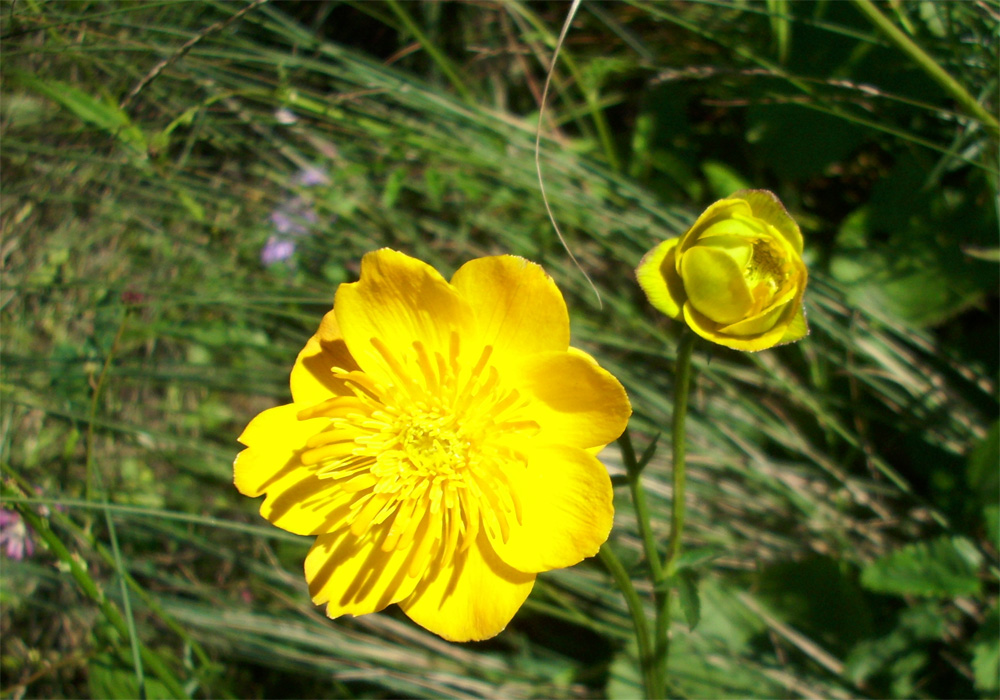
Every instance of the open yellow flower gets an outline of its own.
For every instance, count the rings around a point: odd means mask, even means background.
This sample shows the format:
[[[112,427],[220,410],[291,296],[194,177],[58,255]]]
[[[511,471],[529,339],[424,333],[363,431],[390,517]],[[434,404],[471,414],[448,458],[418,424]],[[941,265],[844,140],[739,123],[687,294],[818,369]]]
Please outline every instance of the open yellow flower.
[[[562,294],[539,266],[514,256],[480,258],[463,265],[449,283],[427,264],[385,248],[363,257],[360,281],[339,286],[333,307],[298,357],[290,376],[293,403],[264,411],[251,422],[239,439],[247,447],[235,460],[235,485],[246,496],[266,495],[260,513],[277,526],[295,533],[317,536],[304,565],[311,596],[332,617],[372,613],[396,602],[417,623],[451,641],[487,639],[501,632],[528,595],[538,572],[572,565],[596,553],[609,534],[613,517],[611,480],[595,454],[624,431],[631,409],[622,385],[589,356],[569,347],[569,319]]]
[[[808,333],[803,307],[803,297],[808,277],[807,269],[802,260],[803,241],[800,229],[774,194],[765,190],[742,190],[709,206],[684,235],[663,242],[645,255],[636,271],[638,282],[655,308],[675,319],[682,319],[699,335],[711,341],[737,350],[756,351],[799,340]]]

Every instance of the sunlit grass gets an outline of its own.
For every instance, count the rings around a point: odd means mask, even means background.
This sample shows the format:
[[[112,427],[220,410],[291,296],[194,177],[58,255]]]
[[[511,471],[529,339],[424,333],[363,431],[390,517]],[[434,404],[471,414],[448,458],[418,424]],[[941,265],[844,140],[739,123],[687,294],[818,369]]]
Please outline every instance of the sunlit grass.
[[[544,575],[524,610],[498,640],[464,647],[441,642],[394,612],[331,622],[309,602],[300,568],[308,541],[264,525],[231,485],[235,438],[252,415],[287,399],[287,372],[342,281],[354,280],[362,253],[386,244],[419,257],[448,273],[473,256],[507,251],[543,263],[570,301],[575,342],[622,379],[636,407],[631,432],[640,451],[668,424],[675,327],[648,308],[630,273],[644,251],[687,227],[709,187],[695,158],[725,143],[730,169],[777,189],[803,219],[812,268],[806,304],[813,333],[804,343],[757,355],[697,353],[689,429],[688,549],[712,555],[702,575],[702,623],[693,631],[677,619],[672,691],[686,697],[966,693],[977,689],[975,633],[996,603],[996,545],[973,510],[965,463],[997,419],[995,359],[977,352],[968,333],[995,318],[995,285],[968,298],[981,315],[928,330],[907,322],[829,273],[840,224],[822,218],[824,171],[797,177],[806,155],[768,152],[769,104],[783,101],[865,130],[890,161],[915,152],[936,211],[968,213],[940,192],[963,189],[995,224],[996,143],[899,61],[897,79],[873,86],[864,55],[888,49],[859,15],[807,16],[794,3],[583,6],[556,71],[542,145],[542,166],[553,211],[574,253],[602,292],[600,305],[562,248],[542,207],[534,166],[537,96],[562,18],[558,7],[357,3],[354,9],[263,5],[232,26],[204,37],[120,110],[117,104],[155,64],[237,9],[229,4],[23,2],[2,11],[3,71],[0,441],[5,507],[25,508],[61,545],[22,562],[2,561],[3,692],[10,696],[136,695],[139,666],[150,695],[263,696],[636,697],[639,680],[625,605],[598,562]],[[910,602],[861,590],[858,571],[903,543],[941,534],[968,536],[985,558],[983,595]],[[995,55],[957,39],[957,26],[975,40],[987,20],[963,3],[944,16],[902,11],[959,81],[996,93]],[[902,611],[923,606],[949,622],[948,637],[924,630],[912,654],[939,643],[951,649],[943,667],[918,664],[892,686],[854,657],[866,642],[894,634]],[[276,207],[298,195],[318,214],[290,261],[267,268],[260,260]],[[618,489],[613,544],[645,595],[636,525],[626,489]],[[670,498],[667,443],[644,474],[659,536],[666,537]],[[841,597],[821,600],[846,621],[823,630],[807,601],[815,573],[837,577]],[[810,59],[809,44],[830,36],[854,53],[843,64]],[[690,120],[656,104],[656,84],[674,101],[704,89]],[[307,166],[324,170],[330,182],[304,188],[294,177]],[[847,136],[831,167],[861,167]],[[362,22],[372,48],[332,23]],[[135,623],[117,630],[124,584]],[[143,645],[162,675],[134,658],[130,638]],[[772,578],[792,561],[783,605]],[[97,385],[119,329],[121,333],[91,416]],[[75,560],[98,592],[66,574]],[[743,108],[763,131],[743,138]],[[663,73],[698,68],[701,77],[681,81]],[[837,201],[860,206],[874,186]],[[94,492],[86,499],[88,432]],[[622,459],[610,448],[604,460],[619,475]],[[104,513],[113,521],[121,556],[116,556]],[[950,231],[952,245],[979,243]]]

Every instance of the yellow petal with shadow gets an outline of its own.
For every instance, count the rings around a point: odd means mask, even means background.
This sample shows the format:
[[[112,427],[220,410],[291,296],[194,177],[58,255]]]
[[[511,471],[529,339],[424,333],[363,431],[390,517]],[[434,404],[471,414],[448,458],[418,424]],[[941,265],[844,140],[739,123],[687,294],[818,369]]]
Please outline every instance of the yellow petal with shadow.
[[[334,312],[348,349],[362,369],[384,383],[404,385],[420,375],[415,344],[419,342],[431,358],[438,352],[446,361],[451,357],[453,345],[473,323],[472,311],[456,290],[432,267],[421,261],[390,249],[381,249],[365,255],[362,260],[361,274],[359,282],[340,285],[336,294]],[[482,348],[471,348],[469,343],[462,343],[463,353],[478,355]],[[462,357],[471,364],[477,358]]]
[[[688,303],[684,309],[684,318],[688,325],[700,336],[720,345],[738,350],[754,352],[772,347],[778,343],[785,330],[783,323],[761,334],[743,337],[729,335],[720,331],[722,324],[718,324],[702,314]]]
[[[337,323],[335,313],[331,310],[325,314],[318,330],[309,340],[298,356],[291,372],[290,382],[293,402],[305,406],[313,405],[337,395],[351,395],[351,391],[343,380],[334,377],[332,369],[337,368],[347,371],[357,371],[359,367],[348,350]]]
[[[411,562],[417,555],[416,543],[406,548],[383,551],[381,543],[388,532],[389,524],[384,523],[370,529],[360,537],[353,534],[348,526],[336,533],[318,536],[305,560],[305,574],[313,602],[318,605],[326,604],[326,614],[333,619],[343,614],[360,615],[376,612],[411,595],[425,571],[419,571],[416,576],[411,576],[408,570]]]
[[[521,572],[505,564],[493,550],[485,533],[481,532],[476,541],[465,550],[456,554],[451,562],[444,562],[439,570],[429,573],[410,596],[399,603],[404,612],[416,623],[450,641],[475,641],[491,638],[503,630],[526,599],[534,584],[535,574]]]
[[[506,542],[499,536],[491,537],[492,547],[504,562],[521,571],[538,572],[575,565],[585,558],[595,555],[610,534],[614,515],[612,486],[607,469],[590,453],[582,449],[560,446],[529,446],[520,451],[526,458],[526,466],[511,466],[505,472],[512,489],[516,492],[520,507],[520,521],[512,519],[509,535]]]
[[[344,492],[337,480],[319,478],[317,465],[303,465],[302,457],[308,439],[323,430],[330,423],[327,419],[317,418],[300,421],[296,416],[302,408],[294,403],[266,410],[251,421],[239,439],[247,448],[238,454],[234,463],[234,482],[239,492],[249,496],[267,495],[260,509],[261,515],[275,525],[296,534],[311,535],[330,532],[342,526],[354,494]]]

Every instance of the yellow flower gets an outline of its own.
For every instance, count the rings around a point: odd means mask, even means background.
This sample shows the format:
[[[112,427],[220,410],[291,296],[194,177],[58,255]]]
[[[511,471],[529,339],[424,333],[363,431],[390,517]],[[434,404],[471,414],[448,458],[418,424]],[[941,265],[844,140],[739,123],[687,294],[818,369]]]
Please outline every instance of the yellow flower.
[[[588,355],[569,347],[569,315],[559,290],[539,266],[513,256],[479,258],[462,266],[449,283],[427,264],[386,248],[363,256],[360,281],[339,286],[333,307],[298,357],[290,377],[293,403],[261,412],[238,439],[247,447],[235,460],[235,485],[246,496],[266,495],[260,513],[275,525],[295,533],[317,536],[304,564],[313,603],[325,604],[328,617],[372,613],[396,602],[417,623],[451,641],[487,639],[501,632],[528,595],[538,572],[572,565],[596,553],[609,534],[613,517],[611,480],[595,453],[622,433],[632,410],[621,384]]]
[[[803,241],[800,229],[774,194],[765,190],[742,190],[709,206],[690,229],[681,237],[664,241],[645,255],[636,271],[638,282],[655,308],[675,319],[683,319],[697,334],[711,341],[737,350],[756,351],[799,340],[808,333],[803,307],[803,296],[809,274],[802,260]]]

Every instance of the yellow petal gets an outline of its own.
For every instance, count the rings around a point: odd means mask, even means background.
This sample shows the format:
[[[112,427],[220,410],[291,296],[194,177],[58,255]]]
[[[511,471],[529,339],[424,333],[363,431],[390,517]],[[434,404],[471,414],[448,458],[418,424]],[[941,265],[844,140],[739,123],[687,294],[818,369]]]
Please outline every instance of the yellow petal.
[[[778,343],[784,331],[784,326],[780,325],[762,334],[743,337],[729,335],[720,331],[722,326],[702,314],[689,303],[684,306],[684,318],[688,325],[700,336],[720,345],[742,351],[759,351],[772,347]]]
[[[801,256],[803,249],[803,238],[799,226],[789,214],[776,195],[767,190],[742,190],[730,196],[748,202],[754,216],[766,222],[777,229],[780,234],[789,242],[797,254]]]
[[[808,335],[809,330],[805,315],[804,309],[800,303],[796,314],[778,343],[780,345],[795,342]]]
[[[382,249],[366,254],[362,260],[360,280],[356,283],[342,284],[336,294],[334,309],[339,326],[351,354],[366,373],[372,374],[384,382],[398,384],[407,382],[399,373],[412,377],[420,377],[414,342],[420,342],[432,358],[436,352],[448,359],[453,335],[459,338],[472,326],[471,310],[455,289],[435,270],[425,263],[390,249]],[[388,350],[396,360],[388,360],[378,345]],[[462,346],[472,352],[467,343]]]
[[[334,312],[330,310],[324,317],[317,332],[309,340],[298,356],[292,370],[290,380],[291,390],[294,402],[303,406],[314,405],[337,395],[352,395],[345,382],[333,377],[332,368],[336,367],[348,371],[360,369],[348,350],[339,329]]]
[[[792,313],[789,307],[789,302],[779,303],[764,311],[759,314],[730,325],[720,327],[718,331],[723,334],[738,337],[743,337],[759,335],[773,329],[779,324],[784,328],[786,323],[790,320]]]
[[[410,576],[407,572],[409,561],[415,554],[416,547],[384,552],[379,545],[387,527],[382,525],[357,538],[349,529],[317,537],[305,560],[305,574],[313,602],[318,605],[326,604],[326,614],[333,619],[343,614],[360,615],[375,612],[410,595],[419,581],[419,576]]]
[[[615,377],[582,354],[566,352],[540,353],[523,359],[510,383],[530,403],[518,412],[517,419],[536,421],[540,430],[534,438],[536,444],[556,444],[584,448],[602,446],[617,439],[624,431],[632,409],[624,389]]]
[[[234,482],[239,492],[252,497],[266,493],[267,497],[260,507],[260,514],[277,526],[297,534],[315,534],[332,531],[340,527],[345,516],[348,496],[331,479],[319,479],[316,475],[317,467],[303,465],[300,455],[308,438],[321,431],[329,421],[321,418],[299,421],[296,414],[303,408],[294,403],[266,410],[252,420],[239,439],[247,448],[238,454],[234,463]]]
[[[727,198],[716,202],[709,206],[698,218],[692,226],[681,238],[677,254],[682,258],[684,253],[698,242],[707,229],[720,222],[737,215],[750,216],[752,212],[749,204],[741,199]]]
[[[698,245],[686,252],[681,261],[681,273],[690,304],[705,316],[720,324],[728,324],[733,323],[745,317],[753,306],[753,299],[741,270],[734,259],[723,250]]]
[[[443,566],[433,576],[425,578],[410,597],[400,602],[400,607],[416,623],[450,641],[473,641],[491,638],[503,630],[526,599],[533,586],[535,574],[521,572],[505,564],[493,550],[485,534],[481,532],[475,543]]]
[[[664,241],[647,253],[642,259],[636,270],[637,281],[654,307],[669,317],[676,319],[681,318],[681,310],[686,299],[683,283],[677,273],[675,255],[680,239],[675,238]]]
[[[571,566],[590,556],[594,556],[608,537],[613,523],[612,486],[607,470],[594,456],[578,448],[555,446],[551,447],[532,447],[522,450],[527,459],[527,467],[518,466],[507,470],[506,474],[520,504],[521,519],[513,522],[506,543],[499,537],[491,538],[495,552],[508,564],[521,571],[536,572]]]
[[[719,219],[705,228],[699,236],[698,245],[712,245],[734,247],[736,241],[731,241],[727,244],[719,239],[736,239],[745,245],[749,245],[748,239],[752,239],[765,231],[766,227],[763,223],[750,216],[735,213],[729,218]]]
[[[488,345],[493,347],[492,361],[500,367],[529,353],[566,350],[570,337],[568,312],[563,297],[553,281],[540,266],[521,258],[507,255],[475,259],[462,266],[452,278],[452,284],[472,308],[475,324],[463,338],[475,339],[480,347]]]

